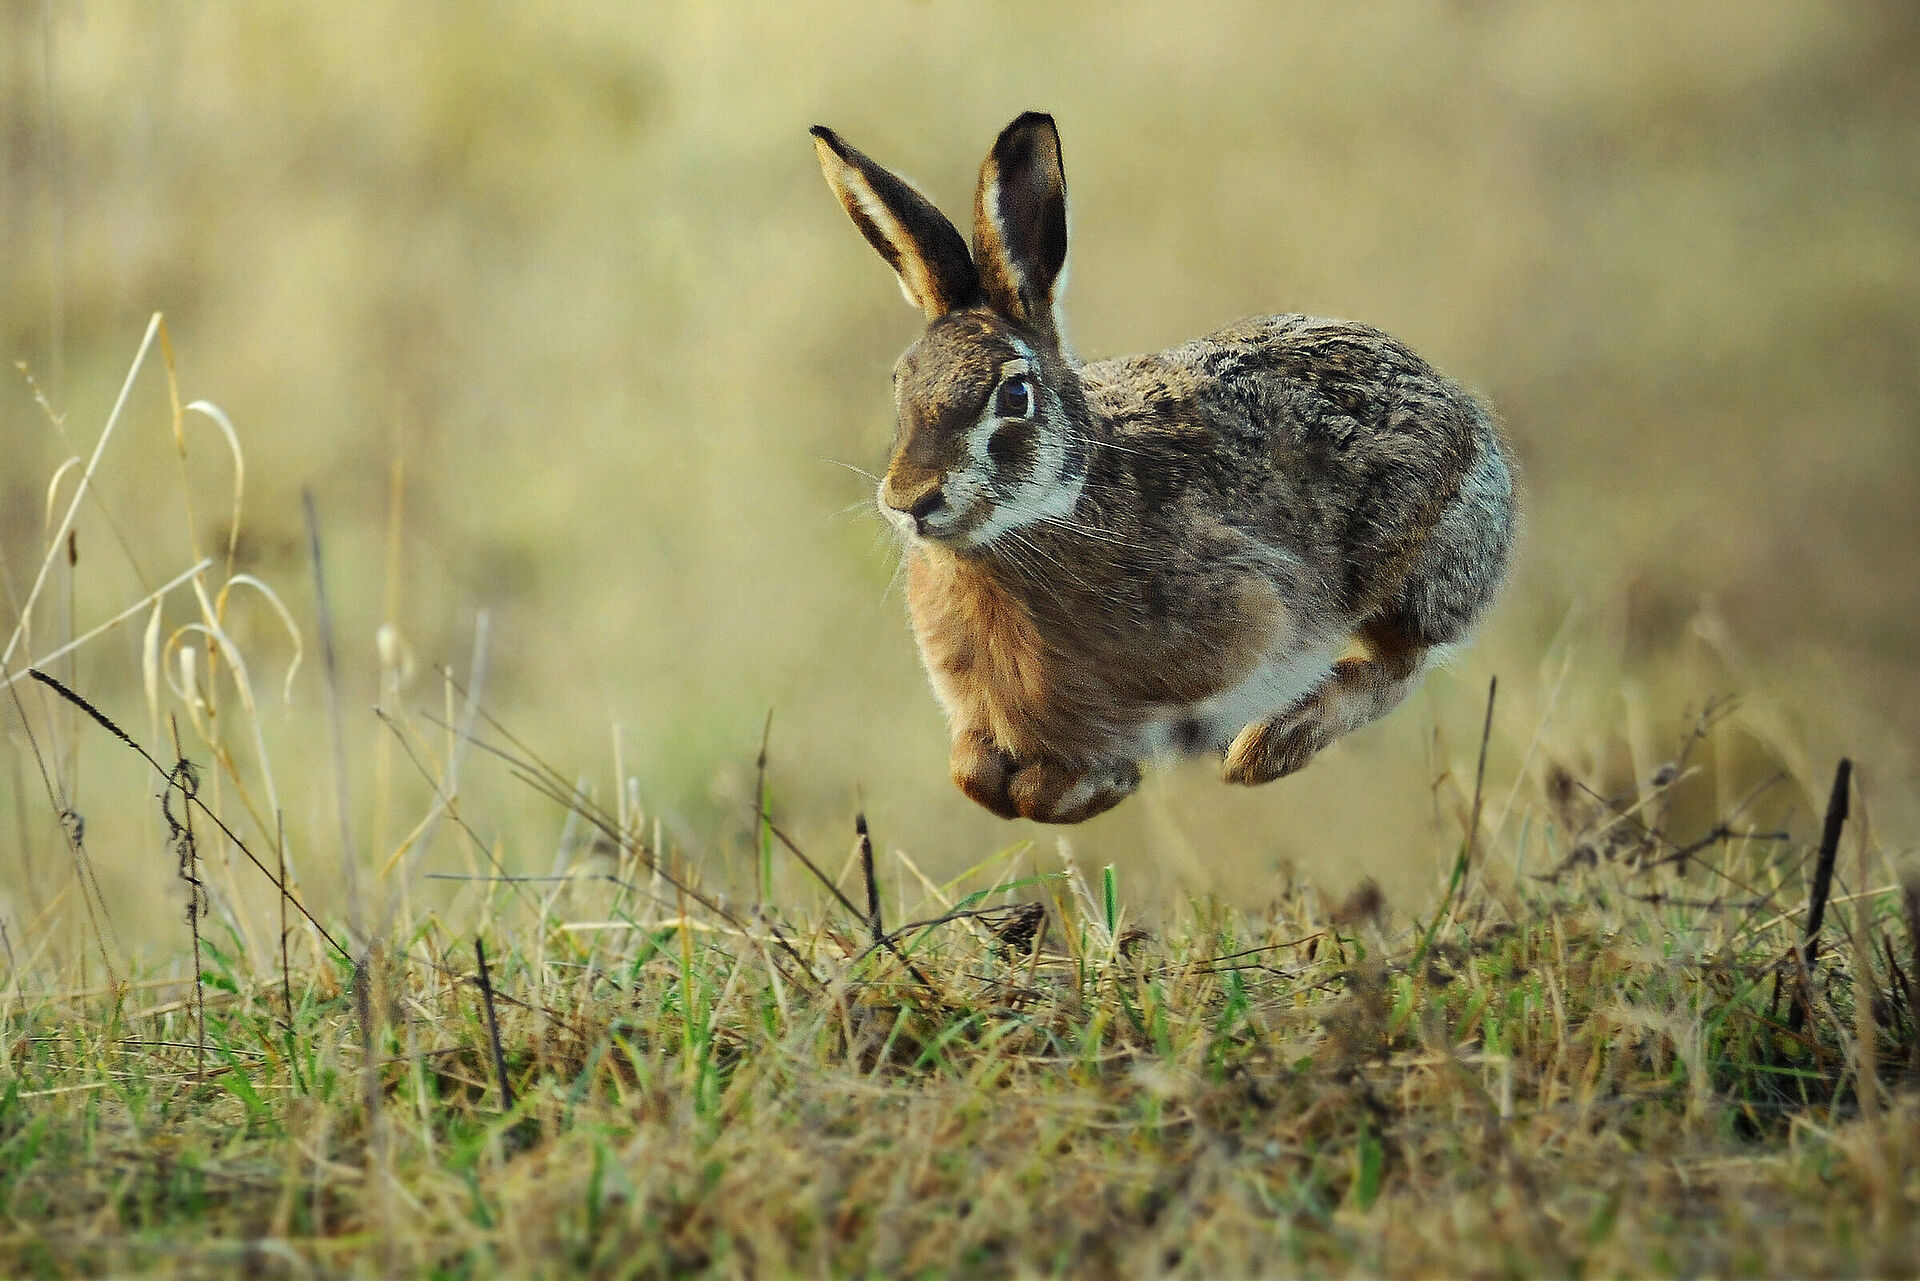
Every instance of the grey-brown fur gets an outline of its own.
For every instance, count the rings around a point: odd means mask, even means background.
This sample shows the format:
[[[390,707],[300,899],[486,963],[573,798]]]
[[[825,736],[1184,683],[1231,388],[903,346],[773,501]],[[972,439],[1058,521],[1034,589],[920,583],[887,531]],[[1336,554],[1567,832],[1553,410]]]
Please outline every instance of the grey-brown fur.
[[[1132,452],[1104,453],[1095,473],[1130,490],[1156,542],[1175,542],[1176,531],[1166,512],[1194,502],[1299,559],[1299,571],[1287,574],[1285,595],[1295,608],[1333,619],[1393,614],[1427,645],[1460,640],[1505,575],[1514,507],[1511,480],[1497,432],[1482,405],[1404,346],[1379,330],[1350,322],[1286,315],[1253,318],[1166,352],[1090,364],[1078,370],[1096,419]]]
[[[951,721],[955,781],[975,800],[1003,815],[1073,823],[1112,806],[1138,786],[1140,758],[1162,751],[1218,751],[1228,781],[1261,783],[1299,769],[1321,747],[1391,709],[1416,681],[1432,647],[1462,640],[1495,593],[1509,562],[1514,508],[1511,472],[1498,433],[1482,405],[1391,337],[1363,325],[1298,316],[1258,317],[1168,351],[1081,366],[1061,347],[1053,291],[1065,254],[1065,184],[1052,120],[1030,112],[1004,130],[983,166],[970,265],[954,249],[960,238],[924,198],[824,129],[814,131],[831,185],[931,323],[895,369],[899,423],[880,505],[906,535],[910,610],[928,672]]]

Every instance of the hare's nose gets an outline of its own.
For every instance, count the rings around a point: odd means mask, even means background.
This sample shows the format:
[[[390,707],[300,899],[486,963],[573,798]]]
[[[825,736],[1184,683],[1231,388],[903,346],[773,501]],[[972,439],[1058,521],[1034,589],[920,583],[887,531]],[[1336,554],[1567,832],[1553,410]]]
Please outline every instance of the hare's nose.
[[[940,480],[936,477],[922,477],[918,486],[911,489],[896,485],[891,476],[881,489],[881,502],[904,523],[910,522],[914,533],[927,535],[929,521],[947,507]]]
[[[885,506],[912,521],[917,532],[924,532],[926,519],[943,508],[945,502],[940,481],[936,478],[925,478],[917,489],[908,490],[898,485],[890,478],[882,487],[880,498]]]
[[[940,487],[936,484],[914,496],[904,511],[915,520],[916,525],[923,523],[926,518],[940,509],[944,504],[944,497]]]

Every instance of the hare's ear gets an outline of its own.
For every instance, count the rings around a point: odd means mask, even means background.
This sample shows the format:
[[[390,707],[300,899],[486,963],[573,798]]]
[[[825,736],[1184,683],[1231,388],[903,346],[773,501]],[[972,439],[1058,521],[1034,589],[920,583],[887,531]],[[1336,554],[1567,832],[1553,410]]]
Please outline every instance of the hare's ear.
[[[979,278],[962,237],[952,223],[907,182],[879,166],[823,125],[810,130],[828,183],[860,231],[893,268],[910,303],[921,307],[931,320],[976,302],[980,291]]]
[[[985,294],[997,309],[1051,340],[1058,342],[1054,290],[1064,268],[1067,250],[1066,194],[1058,134],[1052,116],[1028,111],[1003,129],[982,167],[976,199],[973,255]]]

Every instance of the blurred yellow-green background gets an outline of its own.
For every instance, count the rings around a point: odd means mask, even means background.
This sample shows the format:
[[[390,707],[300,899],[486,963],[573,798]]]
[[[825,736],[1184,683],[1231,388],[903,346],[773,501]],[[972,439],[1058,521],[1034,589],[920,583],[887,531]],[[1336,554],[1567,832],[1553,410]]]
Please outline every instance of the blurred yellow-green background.
[[[427,805],[427,789],[381,742],[376,629],[390,622],[414,669],[391,707],[440,707],[436,663],[467,672],[478,610],[492,621],[485,696],[503,723],[610,801],[615,731],[643,808],[720,878],[746,865],[758,737],[773,710],[771,785],[780,816],[836,866],[860,802],[884,845],[948,873],[1018,839],[1051,866],[1054,833],[988,817],[949,786],[943,728],[916,664],[886,538],[856,468],[879,470],[890,428],[889,365],[919,325],[821,181],[805,129],[823,121],[963,214],[987,142],[1021,109],[1056,114],[1073,202],[1069,336],[1086,359],[1168,346],[1252,312],[1299,311],[1359,318],[1398,334],[1497,406],[1525,471],[1525,542],[1512,585],[1475,646],[1393,716],[1332,750],[1301,777],[1251,793],[1223,789],[1203,764],[1155,772],[1141,797],[1069,836],[1082,863],[1119,862],[1143,911],[1176,885],[1257,903],[1286,864],[1336,890],[1370,872],[1401,906],[1417,906],[1456,836],[1489,674],[1499,672],[1493,803],[1550,759],[1626,776],[1652,767],[1708,695],[1737,693],[1740,753],[1787,768],[1801,816],[1838,750],[1860,758],[1880,838],[1911,833],[1920,679],[1920,11],[1907,3],[1261,5],[7,4],[0,17],[0,518],[7,632],[42,560],[48,482],[62,459],[90,451],[153,311],[165,312],[183,397],[217,402],[245,446],[247,519],[237,564],[283,592],[309,642],[289,703],[276,696],[289,651],[267,607],[236,597],[232,629],[252,661],[291,848],[316,867],[337,847],[299,491],[312,487],[326,536],[360,854],[375,867]],[[158,358],[143,371],[78,526],[79,564],[56,567],[21,659],[105,619],[222,542],[230,469],[216,432],[190,420],[190,480],[181,481]],[[85,817],[112,903],[173,917],[152,787],[117,750],[30,691],[7,705],[0,911],[27,922],[68,875],[33,745]],[[563,823],[547,804],[479,761],[463,781],[467,815],[516,870],[548,871]],[[56,669],[128,726],[147,731],[138,618]],[[444,834],[413,873],[466,865]],[[193,621],[191,597],[173,595],[167,625]]]

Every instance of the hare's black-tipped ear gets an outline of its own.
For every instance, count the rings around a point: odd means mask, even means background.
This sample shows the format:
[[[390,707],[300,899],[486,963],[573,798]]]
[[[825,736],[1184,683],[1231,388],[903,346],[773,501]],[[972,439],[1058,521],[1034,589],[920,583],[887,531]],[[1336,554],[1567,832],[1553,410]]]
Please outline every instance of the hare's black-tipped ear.
[[[976,302],[981,284],[963,238],[951,222],[907,182],[879,166],[823,125],[811,130],[825,178],[860,231],[893,268],[909,301],[923,309],[931,320]]]
[[[1057,341],[1054,289],[1064,267],[1067,250],[1066,194],[1058,134],[1052,116],[1028,111],[1003,129],[982,167],[976,199],[973,256],[985,295],[996,308],[1040,334]]]

